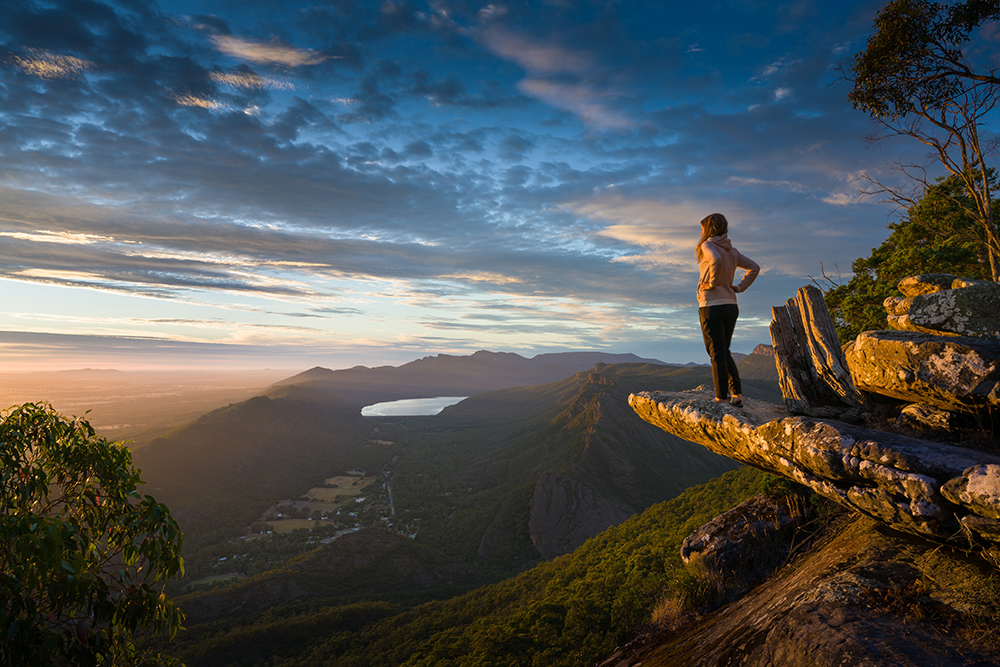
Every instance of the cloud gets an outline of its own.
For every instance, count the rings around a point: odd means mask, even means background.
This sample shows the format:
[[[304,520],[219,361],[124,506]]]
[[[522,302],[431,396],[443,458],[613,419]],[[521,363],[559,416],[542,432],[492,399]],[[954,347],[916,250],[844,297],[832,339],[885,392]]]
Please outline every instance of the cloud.
[[[196,96],[191,94],[174,93],[170,95],[176,103],[181,106],[201,108],[211,110],[217,110],[225,108],[225,105],[215,100],[209,98]]]
[[[861,193],[855,192],[834,192],[822,198],[822,202],[836,206],[844,206],[860,204],[863,200]]]
[[[519,82],[519,90],[558,109],[572,113],[578,117],[588,126],[603,129],[622,129],[634,125],[629,118],[601,101],[607,94],[600,93],[588,85],[576,83],[570,84],[538,78],[529,78]]]
[[[43,49],[25,48],[22,55],[13,54],[8,58],[11,63],[29,75],[45,79],[55,79],[76,77],[96,67],[93,62],[72,56],[53,53]]]
[[[209,72],[209,78],[214,82],[234,88],[241,89],[269,89],[290,90],[294,89],[294,85],[289,81],[272,77],[263,77],[251,72]]]
[[[574,114],[590,127],[606,130],[616,130],[629,127],[634,124],[624,113],[616,109],[609,103],[618,96],[609,90],[599,88],[594,82],[600,75],[600,69],[591,53],[518,34],[499,26],[491,26],[482,32],[481,39],[484,45],[496,55],[516,63],[527,71],[528,77],[519,82],[518,87],[521,92],[558,109]]]
[[[669,269],[690,272],[694,270],[693,249],[700,232],[699,221],[712,211],[703,205],[685,203],[671,204],[646,200],[631,200],[616,196],[608,196],[570,205],[575,213],[594,219],[613,223],[596,232],[598,236],[622,242],[625,246],[614,261],[631,264],[653,270]]]
[[[277,65],[292,68],[319,64],[329,59],[340,57],[323,54],[311,49],[301,49],[285,45],[276,41],[266,43],[227,35],[211,35],[210,40],[217,50],[232,57],[251,62],[267,65]]]
[[[700,218],[717,209],[734,225],[734,241],[767,270],[741,303],[746,323],[765,316],[823,262],[845,266],[884,238],[884,210],[853,198],[843,175],[867,171],[887,157],[864,150],[867,118],[849,109],[842,84],[828,80],[837,49],[856,44],[871,22],[830,2],[830,21],[809,22],[774,40],[774,6],[740,4],[729,17],[708,19],[654,3],[633,14],[629,3],[436,4],[433,18],[402,2],[286,3],[275,13],[261,13],[268,3],[215,4],[218,16],[184,20],[151,3],[104,3],[69,4],[56,22],[51,3],[16,2],[0,29],[7,56],[0,94],[0,152],[4,157],[0,218],[0,276],[30,304],[5,309],[43,314],[52,295],[78,295],[70,304],[129,310],[122,327],[184,327],[187,336],[232,335],[262,336],[306,323],[336,343],[453,350],[485,340],[512,350],[548,345],[629,345],[654,338],[697,338],[692,247]],[[273,28],[274,40],[251,39],[263,24]],[[157,313],[132,315],[136,302]]]
[[[519,65],[529,72],[539,75],[547,75],[565,73],[584,75],[592,71],[595,66],[593,56],[585,52],[564,47],[511,32],[501,27],[492,27],[482,32],[482,39],[486,47],[498,55]]]

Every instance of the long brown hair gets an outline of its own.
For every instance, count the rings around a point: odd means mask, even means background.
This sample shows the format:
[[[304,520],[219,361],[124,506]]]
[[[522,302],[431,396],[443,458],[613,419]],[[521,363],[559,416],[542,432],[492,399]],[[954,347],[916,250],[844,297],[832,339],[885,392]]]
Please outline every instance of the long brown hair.
[[[724,215],[720,213],[712,213],[700,221],[702,231],[701,236],[696,246],[695,255],[696,259],[700,260],[702,249],[702,244],[708,239],[712,237],[727,234],[728,230],[728,222]]]

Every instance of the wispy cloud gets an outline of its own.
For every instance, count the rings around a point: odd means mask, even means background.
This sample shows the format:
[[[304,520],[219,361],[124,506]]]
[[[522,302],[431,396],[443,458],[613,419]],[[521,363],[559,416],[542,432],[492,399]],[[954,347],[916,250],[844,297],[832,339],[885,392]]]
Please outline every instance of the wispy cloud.
[[[209,38],[217,50],[227,55],[246,61],[267,65],[277,65],[292,68],[319,64],[333,57],[310,49],[301,49],[286,45],[277,41],[265,42],[256,41],[227,35],[213,35]]]
[[[21,55],[13,54],[8,57],[11,63],[29,75],[45,79],[51,79],[70,78],[79,76],[95,67],[93,62],[72,56],[58,54],[44,49],[26,48]]]
[[[589,85],[582,83],[570,83],[534,78],[528,78],[519,83],[520,90],[558,109],[572,113],[581,119],[587,126],[605,129],[620,129],[632,126],[632,121],[623,114],[604,102],[602,98],[609,98],[609,94],[598,92]]]
[[[269,89],[290,90],[294,89],[294,84],[287,80],[273,77],[264,77],[251,72],[212,72],[208,75],[212,81],[233,88],[250,90],[261,89]]]
[[[621,129],[633,125],[627,115],[609,103],[616,95],[607,89],[599,90],[592,80],[599,68],[593,56],[587,52],[562,46],[509,31],[499,26],[491,26],[482,33],[482,41],[487,48],[497,55],[518,64],[527,71],[529,76],[517,84],[522,92],[556,108],[576,115],[588,126],[607,130]]]
[[[226,105],[218,101],[205,97],[182,93],[172,93],[171,96],[176,103],[181,106],[202,108],[210,110],[216,110],[224,108]]]
[[[560,46],[543,40],[530,38],[525,35],[514,33],[500,27],[486,29],[482,36],[485,46],[498,55],[516,63],[528,71],[540,75],[567,73],[582,75],[592,72],[596,64],[592,55],[585,52]]]

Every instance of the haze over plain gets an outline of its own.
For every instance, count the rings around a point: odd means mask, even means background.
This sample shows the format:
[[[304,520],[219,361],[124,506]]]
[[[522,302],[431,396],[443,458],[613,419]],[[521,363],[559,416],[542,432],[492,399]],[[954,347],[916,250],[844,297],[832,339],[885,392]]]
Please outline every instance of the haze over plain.
[[[0,28],[0,153],[3,157],[0,228],[0,368],[7,371],[53,368],[303,368],[402,363],[427,354],[501,350],[525,355],[582,348],[633,353],[670,362],[705,361],[693,303],[696,279],[692,251],[700,218],[715,210],[730,217],[735,244],[764,268],[757,282],[741,299],[742,319],[733,348],[744,353],[768,339],[769,310],[823,270],[843,269],[885,238],[889,207],[858,196],[856,179],[863,171],[891,180],[887,159],[923,161],[919,148],[903,143],[868,149],[869,119],[846,103],[847,85],[836,72],[864,45],[880,2],[649,3],[645,2],[297,2],[166,0],[145,3],[7,0]]]

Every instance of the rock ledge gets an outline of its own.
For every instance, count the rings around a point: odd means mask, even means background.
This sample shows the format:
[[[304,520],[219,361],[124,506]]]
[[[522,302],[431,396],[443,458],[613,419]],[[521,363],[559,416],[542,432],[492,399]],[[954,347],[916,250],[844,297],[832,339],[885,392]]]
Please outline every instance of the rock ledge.
[[[630,395],[629,404],[642,419],[684,439],[700,444],[712,451],[792,479],[841,504],[882,521],[896,529],[939,540],[965,542],[967,537],[976,537],[988,549],[1000,548],[1000,488],[1000,456],[864,428],[834,420],[791,415],[787,410],[772,404],[745,398],[743,409],[713,402],[711,392],[695,390],[683,392],[642,392]]]

